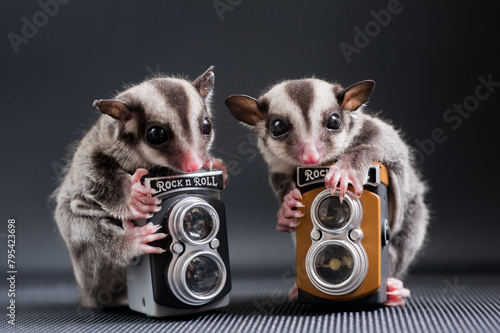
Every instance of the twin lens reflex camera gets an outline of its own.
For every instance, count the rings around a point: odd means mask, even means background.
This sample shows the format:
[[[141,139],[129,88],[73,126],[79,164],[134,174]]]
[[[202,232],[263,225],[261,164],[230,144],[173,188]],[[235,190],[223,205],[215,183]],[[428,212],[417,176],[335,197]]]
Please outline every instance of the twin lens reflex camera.
[[[152,171],[144,180],[145,186],[159,191],[155,196],[162,200],[161,210],[148,220],[135,220],[135,225],[144,225],[149,222],[162,226],[159,231],[167,234],[166,238],[151,243],[151,245],[167,249],[163,254],[145,254],[135,259],[127,268],[127,279],[129,306],[132,310],[156,317],[170,316],[188,314],[220,308],[228,305],[231,286],[225,211],[224,205],[220,198],[223,185],[222,170],[215,170],[181,174],[174,174],[167,170]]]
[[[389,231],[387,189],[389,182],[386,167],[379,163],[373,163],[370,168],[362,196],[357,198],[351,185],[349,186],[343,201],[339,200],[338,193],[332,194],[324,185],[324,178],[330,166],[302,167],[297,168],[297,184],[303,196],[302,202],[306,207],[301,209],[306,215],[298,219],[296,256],[298,296],[299,302],[321,305],[322,308],[377,307],[387,301],[388,253]]]

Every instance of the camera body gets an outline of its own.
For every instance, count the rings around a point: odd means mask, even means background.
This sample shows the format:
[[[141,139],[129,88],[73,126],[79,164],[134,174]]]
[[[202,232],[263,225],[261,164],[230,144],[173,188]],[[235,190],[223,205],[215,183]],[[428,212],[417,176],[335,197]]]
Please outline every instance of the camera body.
[[[144,225],[150,222],[162,226],[159,231],[167,234],[166,238],[150,243],[167,251],[161,254],[146,254],[134,259],[127,269],[127,282],[129,306],[132,310],[156,317],[183,315],[221,308],[229,304],[229,292],[231,288],[225,209],[220,197],[223,186],[222,170],[204,171],[182,174],[175,174],[163,168],[150,173],[144,180],[144,186],[158,190],[155,196],[162,200],[161,209],[149,220],[134,220],[136,225]]]
[[[350,185],[341,204],[337,194],[333,195],[324,185],[324,178],[330,166],[304,167],[297,167],[297,185],[302,194],[302,203],[306,206],[300,210],[306,214],[298,219],[296,256],[298,296],[299,302],[320,305],[329,309],[364,308],[376,308],[387,300],[387,281],[389,266],[388,246],[389,238],[388,208],[387,189],[389,182],[387,170],[381,163],[372,163],[362,196],[358,199]]]

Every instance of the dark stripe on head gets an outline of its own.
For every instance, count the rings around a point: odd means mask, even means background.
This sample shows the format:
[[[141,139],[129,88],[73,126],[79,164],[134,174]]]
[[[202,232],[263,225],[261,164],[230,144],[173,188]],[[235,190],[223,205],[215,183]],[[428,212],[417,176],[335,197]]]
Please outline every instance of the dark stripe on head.
[[[118,139],[126,145],[132,148],[136,146],[138,142],[134,133],[126,131],[125,125],[120,121],[116,120],[108,124],[107,130],[109,138],[113,140]],[[144,118],[142,113],[136,113],[133,117],[137,119],[134,121],[138,124],[137,127],[140,136],[142,136],[144,131],[143,129],[144,125],[143,118]],[[118,136],[116,138],[116,132]]]
[[[165,98],[167,103],[176,111],[181,122],[182,127],[185,129],[189,129],[190,125],[189,120],[188,110],[189,106],[189,99],[185,87],[178,83],[170,81],[166,79],[154,79],[150,81],[154,84],[154,85]]]
[[[145,136],[146,129],[145,126],[146,126],[145,111],[141,101],[138,97],[129,92],[125,92],[117,97],[119,99],[124,101],[133,114],[133,118],[136,125],[136,133],[127,132],[124,125],[120,122],[118,125],[114,125],[111,127],[118,126],[119,134],[119,139],[129,146],[133,147],[137,145],[139,141],[137,139]],[[110,127],[110,129],[110,135],[112,132]]]
[[[310,129],[311,125],[309,114],[309,110],[312,104],[314,91],[313,90],[313,86],[311,82],[306,80],[298,80],[296,81],[289,81],[285,86],[285,90],[288,95],[293,102],[299,107],[302,112],[307,128]]]
[[[138,141],[136,141],[136,138],[134,134],[129,132],[123,132],[119,134],[119,139],[127,145],[131,147],[135,147],[138,143]]]
[[[259,108],[260,110],[263,114],[267,114],[269,111],[269,100],[265,97],[263,97],[258,100],[259,104]]]
[[[343,97],[344,88],[338,84],[334,84],[332,90],[339,103],[339,107],[341,103],[340,99]]]

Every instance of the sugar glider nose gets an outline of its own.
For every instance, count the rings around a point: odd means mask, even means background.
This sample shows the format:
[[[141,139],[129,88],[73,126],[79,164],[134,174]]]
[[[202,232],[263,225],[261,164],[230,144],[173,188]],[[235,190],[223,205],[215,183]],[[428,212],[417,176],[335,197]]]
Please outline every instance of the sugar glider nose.
[[[300,159],[301,163],[307,165],[314,164],[318,164],[320,161],[321,155],[318,149],[315,144],[311,143],[309,143],[304,145],[300,151]]]
[[[201,158],[198,154],[192,152],[188,152],[181,156],[181,168],[183,172],[194,172],[200,170],[203,166],[203,162]]]

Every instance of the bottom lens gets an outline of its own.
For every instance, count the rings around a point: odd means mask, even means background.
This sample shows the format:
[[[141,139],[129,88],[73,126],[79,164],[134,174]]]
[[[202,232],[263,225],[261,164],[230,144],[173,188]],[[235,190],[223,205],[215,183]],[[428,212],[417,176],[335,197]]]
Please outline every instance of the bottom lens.
[[[205,296],[210,295],[219,285],[221,281],[221,272],[216,262],[210,258],[203,256],[197,256],[188,265],[185,275],[186,282],[188,289],[196,295]]]
[[[329,284],[339,284],[349,279],[353,272],[354,268],[354,259],[352,255],[345,247],[338,245],[329,245],[318,252],[314,259],[314,265],[316,273],[320,279]]]
[[[165,276],[173,293],[178,299],[187,304],[196,306],[205,304],[216,298],[224,288],[227,277],[226,267],[222,259],[217,253],[211,251],[201,250],[196,251],[180,256],[177,260],[173,260],[169,266],[165,271]]]
[[[361,246],[345,240],[327,240],[327,241],[316,243],[309,249],[306,258],[306,270],[308,277],[313,285],[319,290],[330,295],[344,295],[353,291],[362,283],[366,276],[368,271],[368,258],[365,249]]]

